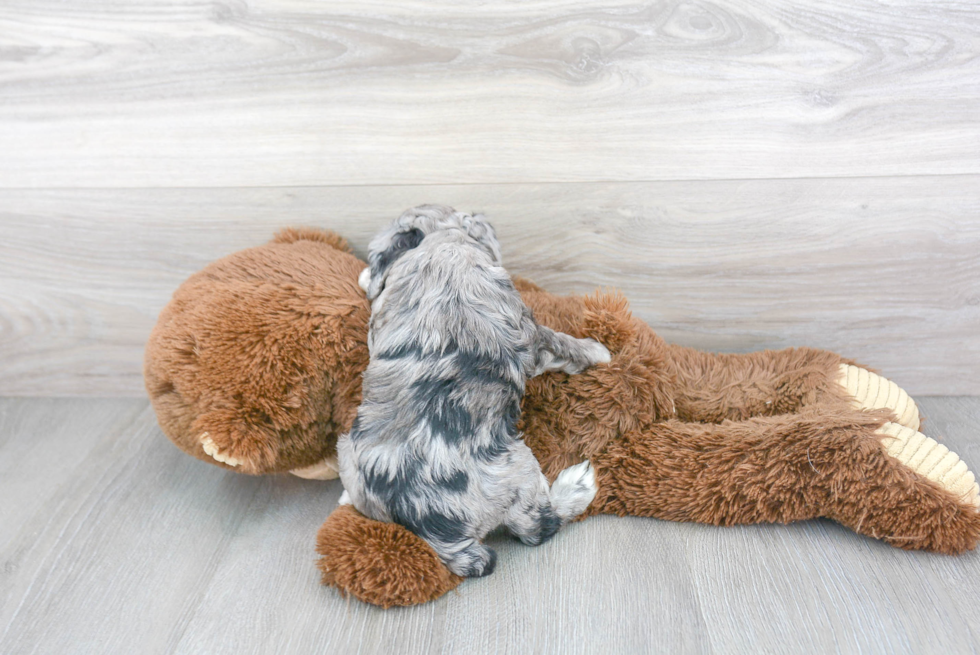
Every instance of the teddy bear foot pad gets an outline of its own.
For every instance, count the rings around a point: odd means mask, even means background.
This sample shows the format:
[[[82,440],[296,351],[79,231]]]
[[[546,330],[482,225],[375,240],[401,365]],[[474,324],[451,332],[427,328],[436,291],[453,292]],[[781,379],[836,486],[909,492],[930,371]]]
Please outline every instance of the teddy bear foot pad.
[[[295,469],[288,471],[293,475],[304,479],[319,480],[330,480],[339,478],[339,466],[336,455],[332,457],[328,457],[317,463],[307,467]]]
[[[980,509],[980,489],[973,474],[959,457],[945,446],[915,430],[897,423],[886,423],[876,433],[884,437],[882,442],[888,454],[917,473],[938,484],[962,502]]]
[[[897,423],[917,431],[921,423],[918,408],[907,392],[891,381],[860,367],[841,363],[839,371],[839,382],[853,398],[852,405],[862,409],[891,409],[897,418]]]
[[[211,438],[208,432],[204,432],[199,437],[202,449],[209,456],[216,461],[220,462],[232,467],[237,467],[241,465],[243,461],[232,456],[222,453],[218,447]]]

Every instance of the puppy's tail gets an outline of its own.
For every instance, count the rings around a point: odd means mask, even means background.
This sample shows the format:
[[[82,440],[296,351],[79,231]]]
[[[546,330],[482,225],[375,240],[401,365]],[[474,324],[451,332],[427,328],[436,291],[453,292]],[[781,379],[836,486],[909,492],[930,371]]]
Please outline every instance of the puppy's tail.
[[[597,491],[595,473],[590,461],[587,460],[579,464],[566,468],[560,473],[551,487],[551,498],[554,509],[563,524],[575,518],[585,511],[595,496]]]

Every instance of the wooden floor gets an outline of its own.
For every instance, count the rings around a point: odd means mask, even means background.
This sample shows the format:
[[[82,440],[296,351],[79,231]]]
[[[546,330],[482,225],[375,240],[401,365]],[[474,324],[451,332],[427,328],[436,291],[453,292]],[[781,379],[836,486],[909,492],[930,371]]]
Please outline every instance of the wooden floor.
[[[132,399],[3,399],[0,408],[0,653],[447,653],[787,653],[965,653],[980,650],[980,552],[952,557],[902,551],[854,534],[829,521],[723,528],[636,518],[597,517],[565,528],[551,543],[531,549],[502,536],[492,538],[501,560],[491,577],[464,583],[457,592],[422,607],[384,611],[341,596],[319,585],[313,550],[314,534],[339,497],[341,484],[306,481],[288,476],[250,478],[203,464],[176,450],[159,431],[147,401]],[[921,398],[928,435],[938,436],[975,468],[980,461],[980,397]]]

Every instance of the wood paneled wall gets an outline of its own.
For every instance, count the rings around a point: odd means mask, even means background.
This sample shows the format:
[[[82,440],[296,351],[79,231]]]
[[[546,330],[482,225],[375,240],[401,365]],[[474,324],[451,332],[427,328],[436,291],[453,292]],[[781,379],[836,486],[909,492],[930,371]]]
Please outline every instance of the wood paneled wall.
[[[635,311],[669,339],[702,348],[735,351],[803,345],[833,349],[874,366],[916,394],[980,394],[980,5],[948,0],[882,3],[865,0],[603,3],[592,0],[546,0],[508,3],[274,0],[99,1],[72,5],[50,0],[10,0],[0,11],[0,395],[140,395],[142,346],[158,312],[181,281],[216,257],[266,241],[280,226],[313,224],[341,231],[362,251],[372,232],[410,205],[434,201],[488,213],[502,238],[507,267],[557,292],[582,293],[604,285],[624,289]]]

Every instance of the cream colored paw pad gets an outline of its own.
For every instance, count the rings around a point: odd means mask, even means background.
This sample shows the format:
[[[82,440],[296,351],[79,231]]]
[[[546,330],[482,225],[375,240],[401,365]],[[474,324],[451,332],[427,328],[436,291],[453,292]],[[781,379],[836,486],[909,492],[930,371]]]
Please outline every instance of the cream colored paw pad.
[[[863,409],[891,409],[898,418],[897,423],[917,431],[920,426],[919,412],[916,405],[906,392],[893,382],[859,367],[845,364],[840,365],[840,383],[853,398],[853,405]]]
[[[921,475],[937,483],[952,494],[966,503],[980,508],[980,489],[973,474],[962,460],[945,446],[917,431],[896,423],[886,423],[876,433],[886,437],[882,442],[888,454]]]
[[[200,437],[201,445],[205,453],[215,460],[233,467],[241,465],[243,461],[227,455],[222,454],[207,432],[204,432]]]
[[[289,472],[298,477],[306,479],[325,480],[335,479],[339,477],[339,468],[337,456],[325,458],[325,459],[311,466],[292,470]]]

